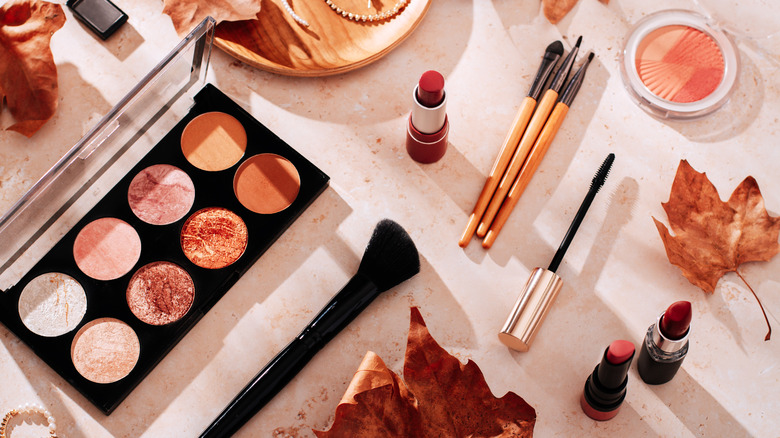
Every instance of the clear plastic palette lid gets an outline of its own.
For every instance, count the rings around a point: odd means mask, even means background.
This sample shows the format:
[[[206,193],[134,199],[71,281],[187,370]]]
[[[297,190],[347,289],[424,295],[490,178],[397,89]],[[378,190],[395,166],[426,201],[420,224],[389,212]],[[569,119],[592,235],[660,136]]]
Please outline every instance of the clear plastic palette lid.
[[[71,149],[7,212],[0,219],[0,290],[4,291],[13,285],[82,217],[186,114],[194,102],[194,96],[205,82],[216,23],[209,17],[202,22],[167,56],[148,74],[88,133]]]

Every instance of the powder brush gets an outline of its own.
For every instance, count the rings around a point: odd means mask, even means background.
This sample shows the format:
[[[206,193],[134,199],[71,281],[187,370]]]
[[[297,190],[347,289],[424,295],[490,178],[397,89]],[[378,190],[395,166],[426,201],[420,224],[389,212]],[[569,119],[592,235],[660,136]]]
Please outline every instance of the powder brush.
[[[357,272],[293,341],[272,359],[228,405],[202,434],[201,438],[230,436],[236,432],[286,385],[315,355],[322,348],[344,328],[381,293],[416,275],[420,269],[419,254],[408,233],[398,223],[385,218],[377,224],[366,248]]]

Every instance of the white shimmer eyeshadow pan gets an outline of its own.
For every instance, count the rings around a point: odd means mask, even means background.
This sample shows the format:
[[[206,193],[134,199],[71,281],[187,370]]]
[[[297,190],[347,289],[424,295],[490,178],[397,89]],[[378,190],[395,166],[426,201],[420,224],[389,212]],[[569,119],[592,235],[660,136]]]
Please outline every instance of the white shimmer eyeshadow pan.
[[[40,275],[27,284],[20,295],[18,307],[20,317],[25,326],[34,333],[46,337],[56,337],[69,332],[78,326],[86,312],[87,304],[86,294],[81,284],[71,277],[65,274],[53,272]]]

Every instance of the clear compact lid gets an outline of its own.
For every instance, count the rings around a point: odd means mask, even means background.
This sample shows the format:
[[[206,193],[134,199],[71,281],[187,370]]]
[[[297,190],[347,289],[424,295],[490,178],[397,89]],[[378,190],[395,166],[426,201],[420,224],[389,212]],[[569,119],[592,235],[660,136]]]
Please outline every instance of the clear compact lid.
[[[108,114],[67,153],[0,219],[0,290],[4,291],[11,287],[77,223],[148,151],[152,149],[176,123],[185,115],[193,104],[195,94],[205,82],[216,23],[209,17],[202,22],[119,102]]]

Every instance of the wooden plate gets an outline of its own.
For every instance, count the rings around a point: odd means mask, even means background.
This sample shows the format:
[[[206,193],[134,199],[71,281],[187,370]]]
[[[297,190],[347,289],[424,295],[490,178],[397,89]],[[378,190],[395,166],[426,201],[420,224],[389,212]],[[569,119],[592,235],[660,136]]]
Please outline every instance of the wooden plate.
[[[256,20],[220,23],[216,28],[215,45],[240,61],[260,69],[284,75],[313,77],[344,73],[364,66],[382,57],[402,42],[419,24],[430,6],[431,0],[411,0],[396,16],[381,22],[356,22],[343,17],[332,10],[324,0],[287,0],[297,15],[310,23],[308,28],[297,23],[283,8],[281,0],[262,0],[261,10]],[[333,0],[340,8],[357,13],[366,14],[392,10],[397,0],[372,0],[372,9],[367,9],[367,0]]]

